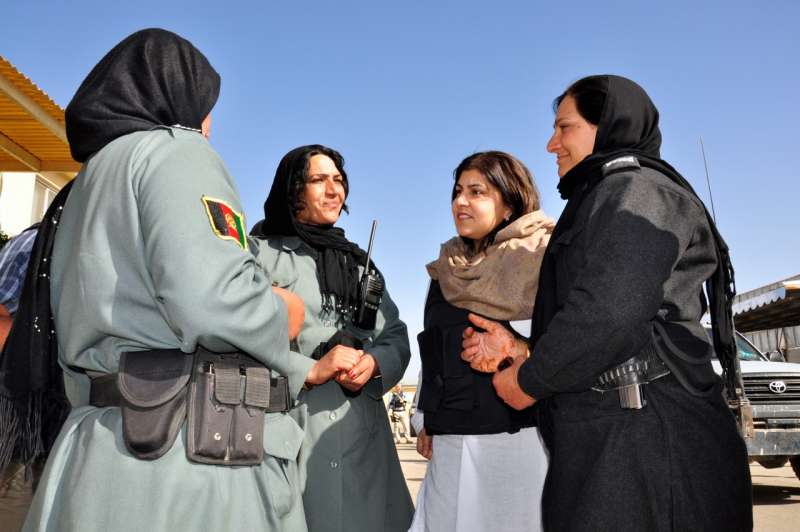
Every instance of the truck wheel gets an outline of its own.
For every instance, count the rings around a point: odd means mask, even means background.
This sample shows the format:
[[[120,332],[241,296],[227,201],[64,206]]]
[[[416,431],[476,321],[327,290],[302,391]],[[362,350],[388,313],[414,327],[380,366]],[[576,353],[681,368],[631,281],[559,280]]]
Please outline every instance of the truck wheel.
[[[791,464],[793,470],[797,478],[800,479],[800,456],[792,456],[789,460]]]
[[[761,457],[756,457],[755,460],[758,463],[763,467],[769,469],[779,468],[785,465],[787,461],[787,456],[763,456]]]

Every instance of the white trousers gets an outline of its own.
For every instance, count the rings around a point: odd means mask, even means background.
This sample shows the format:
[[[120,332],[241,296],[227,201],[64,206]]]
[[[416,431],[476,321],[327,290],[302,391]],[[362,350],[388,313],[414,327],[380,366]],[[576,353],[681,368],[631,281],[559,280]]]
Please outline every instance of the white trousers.
[[[541,496],[547,468],[547,455],[537,429],[528,428],[513,434],[473,435],[438,435],[433,437],[433,454],[417,498],[416,512],[410,532],[537,532],[541,530]]]

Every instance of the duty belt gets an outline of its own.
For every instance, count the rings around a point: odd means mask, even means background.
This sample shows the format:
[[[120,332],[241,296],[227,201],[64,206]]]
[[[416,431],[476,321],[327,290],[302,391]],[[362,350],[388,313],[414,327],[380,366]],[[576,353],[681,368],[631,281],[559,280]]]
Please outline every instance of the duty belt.
[[[91,378],[90,397],[90,405],[97,407],[108,407],[121,406],[123,401],[118,385],[118,374],[114,373]],[[268,413],[288,411],[290,403],[288,399],[289,395],[287,377],[273,377],[269,379],[269,398],[261,402],[267,405],[263,410]],[[238,380],[239,376],[234,377]]]
[[[592,389],[596,391],[603,392],[618,390],[621,409],[641,409],[647,404],[643,396],[642,385],[653,381],[670,373],[669,369],[655,353],[651,353],[632,357],[621,364],[610,369],[601,374]]]

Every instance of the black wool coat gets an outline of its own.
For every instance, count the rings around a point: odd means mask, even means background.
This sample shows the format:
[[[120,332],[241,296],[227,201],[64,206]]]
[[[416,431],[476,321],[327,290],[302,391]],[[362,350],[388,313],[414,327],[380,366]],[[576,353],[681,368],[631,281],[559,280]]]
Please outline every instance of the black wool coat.
[[[550,465],[542,501],[545,530],[557,531],[648,530],[752,530],[751,488],[746,448],[738,433],[734,418],[721,395],[721,382],[706,359],[710,345],[699,321],[704,311],[702,284],[716,269],[716,256],[712,234],[700,201],[660,173],[649,168],[632,168],[609,175],[595,187],[578,210],[574,225],[551,244],[556,260],[558,312],[536,345],[530,359],[520,368],[519,383],[525,391],[540,401],[540,425],[550,450]],[[664,333],[689,360],[673,357],[679,371],[644,386],[645,408],[638,410],[621,409],[617,391],[602,393],[590,389],[602,372],[654,346],[654,321],[664,323]],[[712,389],[703,396],[690,393],[689,388]]]

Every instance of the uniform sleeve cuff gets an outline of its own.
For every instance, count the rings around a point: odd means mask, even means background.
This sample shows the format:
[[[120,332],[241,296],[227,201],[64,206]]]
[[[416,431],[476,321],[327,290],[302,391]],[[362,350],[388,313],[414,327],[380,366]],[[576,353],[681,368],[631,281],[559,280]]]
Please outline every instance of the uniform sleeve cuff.
[[[293,401],[296,399],[305,383],[307,376],[310,370],[317,361],[294,351],[289,351],[289,365],[292,369],[287,376],[289,380],[289,389],[290,395]]]
[[[373,356],[378,366],[378,371],[382,381],[382,387],[383,393],[387,393],[402,377],[399,373],[399,369],[395,363],[396,358],[377,346],[372,348],[368,348],[366,352]]]
[[[536,354],[529,358],[520,366],[517,377],[518,383],[520,387],[524,392],[538,401],[552,396],[555,392],[538,374],[534,358]]]

